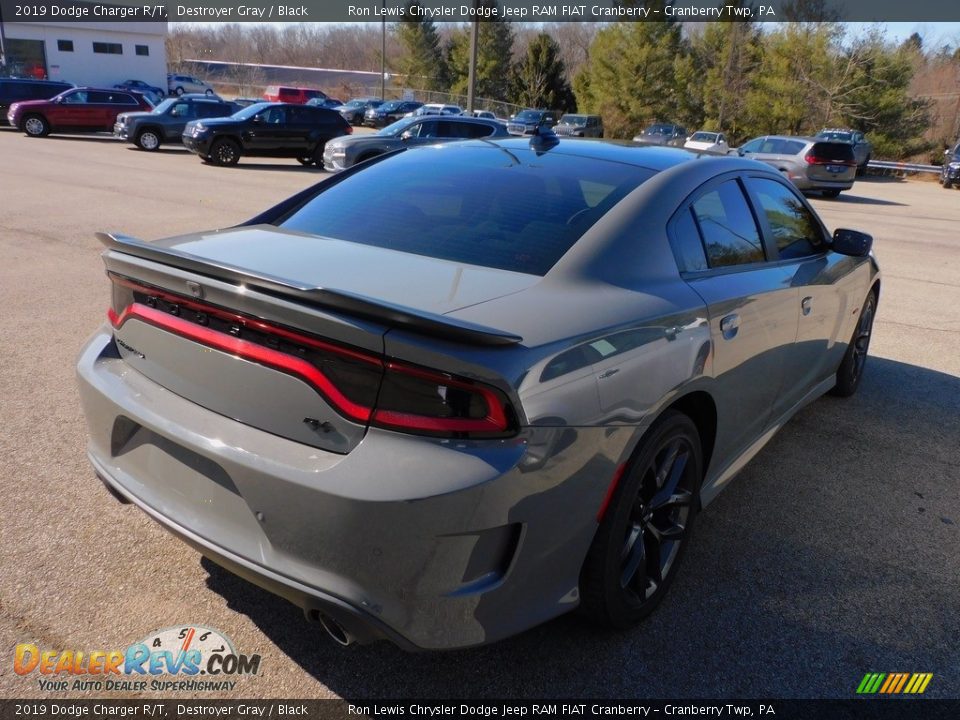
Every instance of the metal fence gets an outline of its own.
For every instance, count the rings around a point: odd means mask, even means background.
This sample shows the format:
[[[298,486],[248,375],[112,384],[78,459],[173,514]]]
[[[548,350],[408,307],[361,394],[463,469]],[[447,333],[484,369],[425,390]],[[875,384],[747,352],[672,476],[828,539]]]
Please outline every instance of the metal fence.
[[[938,174],[942,171],[940,166],[890,161],[873,160],[871,159],[868,164],[868,168],[876,170],[897,171],[907,173],[934,173]]]

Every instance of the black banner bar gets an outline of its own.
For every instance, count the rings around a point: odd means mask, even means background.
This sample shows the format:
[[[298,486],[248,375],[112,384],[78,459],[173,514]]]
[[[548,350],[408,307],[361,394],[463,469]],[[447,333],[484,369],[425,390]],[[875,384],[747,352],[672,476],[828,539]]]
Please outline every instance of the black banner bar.
[[[177,700],[144,698],[136,700],[73,700],[49,698],[28,700],[0,700],[0,719],[5,720],[64,720],[69,718],[189,720],[199,718],[229,720],[268,718],[282,720],[349,720],[398,717],[421,720],[513,718],[577,718],[636,719],[769,718],[777,720],[900,720],[910,719],[935,720],[960,717],[960,700],[926,700],[918,698],[905,699],[793,700],[560,700],[319,700]]]
[[[525,0],[291,0],[284,2],[221,0],[178,0],[174,2],[151,0],[113,0],[106,2],[83,0],[0,0],[3,22],[340,22],[395,21],[412,18],[431,19],[437,22],[501,21],[534,22],[689,21],[697,22],[726,21],[782,22],[791,21],[921,22],[960,21],[960,4],[954,0],[751,0],[576,0],[572,2],[537,2]]]

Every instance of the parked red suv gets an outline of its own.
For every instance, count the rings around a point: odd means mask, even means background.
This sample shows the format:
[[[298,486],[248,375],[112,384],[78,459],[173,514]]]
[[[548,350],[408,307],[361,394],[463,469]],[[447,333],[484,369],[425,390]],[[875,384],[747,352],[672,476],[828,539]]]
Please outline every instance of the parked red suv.
[[[8,110],[7,119],[11,125],[20,129],[29,136],[42,137],[52,132],[65,132],[112,131],[118,113],[141,110],[148,111],[153,108],[141,93],[118,89],[76,88],[64,92],[48,100],[34,100],[13,103]]]
[[[277,86],[271,85],[266,88],[264,95],[264,100],[272,102],[281,102],[293,104],[305,104],[310,100],[314,98],[324,99],[328,96],[318,89],[295,87]]]

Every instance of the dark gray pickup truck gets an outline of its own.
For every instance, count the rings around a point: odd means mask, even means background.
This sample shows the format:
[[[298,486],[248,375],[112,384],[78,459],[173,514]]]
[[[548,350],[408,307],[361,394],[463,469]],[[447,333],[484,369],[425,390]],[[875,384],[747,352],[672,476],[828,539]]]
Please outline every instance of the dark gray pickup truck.
[[[187,123],[192,120],[204,119],[229,116],[241,108],[233,103],[199,94],[189,94],[164,100],[150,112],[131,112],[118,114],[114,129],[114,135],[135,144],[138,148],[149,151],[155,151],[163,142],[173,142],[180,145],[182,134]]]

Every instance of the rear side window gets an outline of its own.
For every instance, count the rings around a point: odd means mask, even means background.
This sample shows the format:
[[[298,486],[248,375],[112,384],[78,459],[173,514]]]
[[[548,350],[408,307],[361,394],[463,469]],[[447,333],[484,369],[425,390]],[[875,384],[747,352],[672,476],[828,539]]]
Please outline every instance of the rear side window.
[[[691,272],[706,271],[708,267],[696,220],[693,215],[692,208],[683,209],[673,220],[671,228],[671,244],[679,269],[683,272]]]
[[[774,180],[758,178],[747,178],[745,182],[757,200],[770,228],[781,258],[786,259],[799,258],[824,252],[826,248],[825,241],[820,225],[812,214],[798,197],[788,188]]]
[[[532,150],[512,150],[509,154],[496,147],[446,145],[434,150],[424,148],[410,151],[375,164],[322,189],[316,196],[278,222],[281,227],[318,236],[317,243],[330,238],[457,262],[543,276],[606,211],[654,174],[651,170],[618,163],[556,154],[537,155]],[[585,192],[589,186],[595,206],[591,208]]]
[[[196,117],[203,118],[224,117],[232,114],[232,108],[228,105],[213,103],[200,103],[196,105]]]
[[[846,143],[828,142],[816,142],[811,148],[808,154],[822,160],[833,161],[840,163],[854,163],[855,159],[853,148],[850,144]]]
[[[449,138],[476,138],[489,136],[493,132],[493,128],[481,123],[470,123],[454,121],[439,121],[439,136]]]
[[[735,180],[731,180],[702,195],[692,206],[703,241],[710,267],[715,268],[762,262],[765,258],[759,232],[756,223],[739,185]]]

